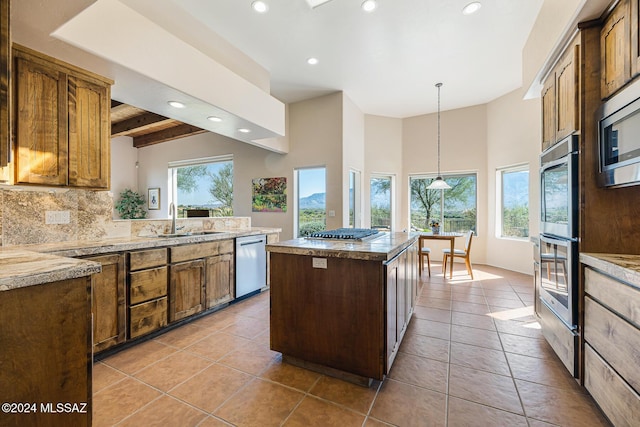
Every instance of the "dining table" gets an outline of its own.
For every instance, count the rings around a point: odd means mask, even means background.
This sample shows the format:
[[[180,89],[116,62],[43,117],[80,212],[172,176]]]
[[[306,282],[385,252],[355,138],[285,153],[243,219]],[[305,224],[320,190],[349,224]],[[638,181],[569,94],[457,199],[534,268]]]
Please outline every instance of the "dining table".
[[[450,270],[449,268],[450,275],[450,279],[452,279],[454,257],[455,239],[458,237],[462,237],[465,235],[463,233],[453,232],[441,232],[437,234],[430,232],[419,232],[419,244],[418,248],[419,254],[419,259],[422,260],[422,256],[423,240],[448,240],[450,243],[450,249],[452,256],[450,256]],[[422,262],[420,265],[420,273],[422,270]]]

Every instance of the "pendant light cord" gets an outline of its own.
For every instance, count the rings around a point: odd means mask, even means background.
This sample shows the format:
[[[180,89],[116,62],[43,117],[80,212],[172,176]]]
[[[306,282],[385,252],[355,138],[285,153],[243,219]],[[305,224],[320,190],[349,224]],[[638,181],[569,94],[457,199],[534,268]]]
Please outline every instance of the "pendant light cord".
[[[441,177],[440,168],[440,89],[442,85],[442,83],[437,83],[436,86],[438,90],[437,111],[437,154],[438,168],[438,172],[437,177]]]

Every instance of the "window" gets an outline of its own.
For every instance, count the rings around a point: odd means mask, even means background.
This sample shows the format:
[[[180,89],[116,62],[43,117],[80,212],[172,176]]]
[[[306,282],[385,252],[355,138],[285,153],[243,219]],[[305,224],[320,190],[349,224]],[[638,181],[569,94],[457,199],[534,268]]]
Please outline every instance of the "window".
[[[372,176],[370,180],[370,196],[371,218],[371,228],[387,230],[391,230],[393,225],[392,216],[392,176]]]
[[[443,179],[453,188],[445,190],[433,190],[427,188],[436,176],[418,176],[410,177],[410,223],[412,229],[431,231],[431,221],[439,222],[442,232],[464,232],[472,229],[477,235],[477,174],[472,174],[443,175]]]
[[[208,216],[233,216],[233,160],[231,155],[183,161],[169,162],[170,199],[177,207],[179,217],[186,217],[188,212],[200,211],[200,216],[208,210]]]
[[[314,232],[326,229],[326,170],[323,166],[319,168],[314,168],[296,169],[295,174],[296,198],[296,203],[295,207],[296,211],[295,219],[296,223],[296,235],[299,237],[304,237],[309,235]]]
[[[500,237],[519,238],[527,238],[529,234],[529,174],[528,165],[502,169],[497,171],[497,199],[500,204],[500,214],[496,228],[500,232]]]
[[[349,228],[361,228],[361,214],[360,191],[361,186],[360,181],[361,174],[359,171],[351,170],[349,174]]]

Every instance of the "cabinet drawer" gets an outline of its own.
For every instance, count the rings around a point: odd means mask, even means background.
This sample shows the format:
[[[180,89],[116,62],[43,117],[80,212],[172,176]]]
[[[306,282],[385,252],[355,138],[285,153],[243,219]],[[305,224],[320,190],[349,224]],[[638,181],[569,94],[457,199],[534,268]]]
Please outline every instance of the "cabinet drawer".
[[[585,297],[585,316],[584,339],[636,390],[640,391],[640,372],[637,367],[640,359],[640,331],[629,323],[590,298]]]
[[[159,249],[152,249],[133,252],[129,252],[129,263],[130,271],[140,270],[143,269],[164,266],[167,262],[167,248],[161,248]]]
[[[603,411],[609,418],[615,426],[635,426],[640,418],[640,397],[588,344],[586,344],[584,364],[585,374],[584,383],[585,387],[590,393]]]
[[[132,305],[159,297],[166,296],[167,292],[167,279],[168,269],[166,266],[153,269],[139,271],[130,273],[130,283],[129,291],[130,305]]]
[[[175,263],[185,261],[199,259],[224,253],[233,253],[234,243],[232,239],[227,240],[222,240],[189,245],[172,247],[170,251],[171,255],[171,263]]]
[[[624,317],[638,328],[640,328],[640,290],[632,287],[612,278],[587,267],[584,271],[585,277],[585,292],[613,311]]]
[[[130,338],[134,338],[154,331],[167,325],[167,297],[163,297],[158,299],[134,306],[130,308]]]
[[[540,322],[542,329],[543,336],[553,349],[572,376],[576,377],[577,357],[577,350],[578,337],[559,319],[557,315],[550,310],[543,301],[540,305]]]

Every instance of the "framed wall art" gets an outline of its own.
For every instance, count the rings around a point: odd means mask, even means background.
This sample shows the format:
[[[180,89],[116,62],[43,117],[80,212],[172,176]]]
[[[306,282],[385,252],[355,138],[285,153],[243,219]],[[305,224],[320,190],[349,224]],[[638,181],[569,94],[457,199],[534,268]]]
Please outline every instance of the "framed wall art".
[[[252,212],[286,212],[287,208],[286,187],[286,177],[277,177],[275,178],[256,178],[252,180]]]
[[[160,188],[149,188],[148,191],[148,209],[151,210],[159,210],[160,208]]]

